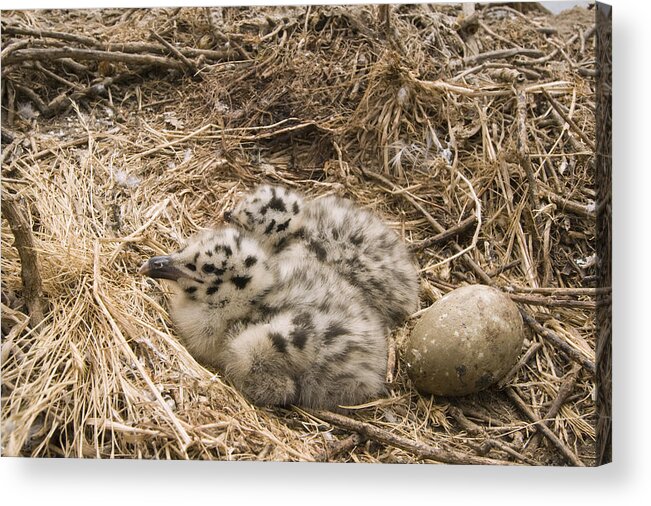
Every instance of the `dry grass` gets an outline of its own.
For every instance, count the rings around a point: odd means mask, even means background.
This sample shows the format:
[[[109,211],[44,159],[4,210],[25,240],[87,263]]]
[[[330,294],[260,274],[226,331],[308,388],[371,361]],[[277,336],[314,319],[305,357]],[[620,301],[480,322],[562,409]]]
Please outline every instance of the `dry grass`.
[[[81,34],[114,44],[154,39],[150,30],[183,48],[222,49],[229,38],[231,53],[224,62],[194,57],[202,79],[194,81],[178,70],[84,60],[88,73],[57,62],[3,64],[3,192],[15,194],[29,215],[49,312],[35,328],[21,310],[21,266],[7,222],[2,222],[2,455],[50,456],[376,462],[433,462],[394,445],[349,438],[350,433],[299,410],[255,408],[216,373],[199,366],[178,342],[166,312],[165,296],[159,285],[136,274],[144,258],[169,251],[196,229],[216,224],[238,193],[264,180],[289,185],[311,195],[341,194],[381,214],[415,249],[422,271],[422,309],[456,286],[483,281],[481,271],[583,358],[595,361],[594,292],[568,289],[595,287],[595,199],[594,150],[578,132],[594,140],[594,39],[587,30],[594,22],[585,10],[564,17],[560,31],[548,35],[540,28],[557,26],[554,17],[535,12],[523,15],[504,8],[482,9],[477,22],[460,30],[464,17],[459,6],[393,6],[389,16],[378,6],[263,8],[182,9],[4,12],[6,25]],[[537,430],[512,397],[517,394],[539,419],[544,417],[569,377],[565,401],[548,425],[561,443],[587,465],[595,463],[594,375],[532,331],[524,344],[537,348],[506,387],[455,400],[420,396],[412,387],[398,357],[414,319],[394,334],[390,396],[354,410],[350,417],[416,442],[462,453],[521,463],[568,464],[567,457]],[[34,100],[20,88],[29,87],[46,104],[70,88],[53,73],[85,89],[96,75],[125,75],[103,95],[81,97],[49,117],[35,113]],[[450,239],[431,245],[422,242],[474,215],[479,217]],[[486,52],[515,48],[538,50],[502,58]],[[32,38],[31,47],[56,47],[57,39]],[[3,34],[3,49],[30,36]]]

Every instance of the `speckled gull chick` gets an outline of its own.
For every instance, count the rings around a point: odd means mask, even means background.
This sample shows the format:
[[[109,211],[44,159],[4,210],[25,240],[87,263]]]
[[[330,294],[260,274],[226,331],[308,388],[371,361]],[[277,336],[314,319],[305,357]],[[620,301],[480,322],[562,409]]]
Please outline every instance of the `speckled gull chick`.
[[[300,244],[272,254],[260,244],[253,234],[226,226],[222,229],[205,231],[189,239],[185,247],[171,255],[152,257],[142,266],[140,272],[148,277],[171,280],[174,294],[170,302],[170,313],[185,346],[198,361],[219,370],[239,389],[255,403],[261,405],[298,405],[331,409],[341,405],[353,405],[369,401],[383,394],[386,371],[387,339],[386,330],[376,312],[366,304],[361,293],[335,270],[309,255]]]

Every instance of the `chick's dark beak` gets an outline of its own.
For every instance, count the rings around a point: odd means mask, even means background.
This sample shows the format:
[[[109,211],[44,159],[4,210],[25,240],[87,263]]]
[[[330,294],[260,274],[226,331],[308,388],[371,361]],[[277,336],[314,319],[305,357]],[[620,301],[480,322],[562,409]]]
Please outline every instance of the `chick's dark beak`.
[[[174,264],[170,256],[157,256],[151,258],[142,265],[139,270],[140,274],[153,278],[162,279],[166,279],[176,281],[184,274]]]

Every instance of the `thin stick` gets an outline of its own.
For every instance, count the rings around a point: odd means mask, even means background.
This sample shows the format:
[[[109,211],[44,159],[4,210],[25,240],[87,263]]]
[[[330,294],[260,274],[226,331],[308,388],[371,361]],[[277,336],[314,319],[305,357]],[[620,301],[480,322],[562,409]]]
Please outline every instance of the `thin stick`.
[[[8,25],[3,25],[2,30],[3,34],[14,35],[25,35],[43,38],[51,38],[70,42],[74,42],[97,47],[101,45],[101,42],[94,38],[76,34],[72,34],[64,32],[44,30],[39,30]]]
[[[508,89],[503,89],[491,90],[472,88],[466,85],[452,84],[442,80],[432,81],[425,81],[414,79],[415,84],[421,86],[423,90],[439,92],[447,92],[469,97],[490,97],[507,96],[512,95],[512,90]],[[553,91],[566,93],[571,91],[570,83],[563,81],[533,84],[522,88],[524,93],[533,93],[549,89]]]
[[[517,48],[496,50],[482,53],[475,56],[466,57],[463,61],[465,65],[472,65],[480,63],[486,60],[490,60],[507,58],[518,55],[527,56],[527,57],[536,58],[542,57],[545,53],[539,50],[526,48],[521,48]]]
[[[38,257],[36,252],[29,222],[15,200],[13,196],[7,195],[5,190],[1,200],[1,212],[8,222],[15,239],[14,245],[18,251],[21,262],[21,277],[24,289],[24,298],[30,317],[30,323],[33,328],[43,320],[47,311],[47,303],[43,296],[42,281],[38,265]]]
[[[556,100],[544,89],[541,89],[542,92],[545,96],[554,109],[563,119],[570,127],[588,146],[592,152],[596,152],[596,147],[594,141],[580,128],[576,124],[565,112],[560,106]]]
[[[595,297],[598,295],[610,294],[612,290],[609,287],[605,288],[579,288],[557,287],[546,287],[534,288],[509,285],[504,289],[508,292],[554,295],[567,296],[586,296]]]
[[[3,49],[0,54],[0,60],[5,61],[8,56],[13,52],[17,50],[25,47],[29,45],[31,41],[27,39],[21,40],[8,45]]]
[[[65,149],[71,147],[75,147],[84,145],[89,143],[89,137],[85,136],[62,143],[53,148],[49,148],[42,150],[38,152],[33,155],[29,156],[30,160],[36,161],[41,159],[50,154],[55,154],[57,149]],[[100,133],[94,133],[93,136],[95,141],[102,139],[110,137],[111,136],[106,134]]]
[[[340,454],[350,451],[360,444],[364,442],[365,438],[357,433],[355,433],[341,440],[337,441],[329,445],[325,450],[325,451],[315,457],[316,462],[327,462],[331,461]]]
[[[126,72],[112,77],[108,77],[85,88],[78,89],[69,95],[66,91],[54,98],[46,107],[42,112],[45,117],[50,117],[62,110],[71,105],[76,101],[82,98],[103,93],[110,86],[125,80],[136,75],[132,72]],[[47,72],[43,67],[42,71]]]
[[[446,230],[432,217],[430,213],[425,210],[408,192],[400,192],[400,187],[395,184],[383,176],[367,169],[361,168],[363,175],[368,176],[388,186],[400,196],[410,202],[415,208],[421,212],[437,233],[442,233]]]
[[[572,391],[576,382],[581,369],[578,364],[574,364],[572,368],[563,381],[560,386],[556,397],[545,414],[544,417],[545,420],[555,417],[564,403]],[[549,423],[548,420],[544,423]]]
[[[450,409],[450,413],[464,429],[471,435],[478,435],[484,437],[484,443],[488,448],[495,447],[505,452],[526,464],[536,466],[541,464],[532,459],[523,455],[512,448],[507,444],[499,440],[490,437],[483,428],[466,418],[463,412],[459,408],[452,406]]]
[[[589,309],[596,309],[596,301],[591,301],[558,299],[547,297],[541,297],[526,295],[509,294],[509,296],[513,301],[524,304],[551,307],[565,307]]]
[[[501,389],[509,383],[515,376],[518,372],[542,346],[542,344],[538,342],[534,342],[527,350],[524,355],[520,358],[518,362],[497,384],[497,388]]]
[[[79,83],[75,83],[64,78],[44,67],[39,61],[35,62],[35,66],[39,71],[43,73],[50,78],[60,82],[69,88],[77,90],[82,89],[82,87]]]
[[[39,97],[37,93],[32,90],[32,89],[17,83],[13,83],[16,90],[29,98],[35,105],[41,114],[44,114],[47,109],[47,104]]]
[[[141,153],[136,154],[127,159],[127,163],[129,163],[136,159],[138,159],[175,145],[180,144],[190,139],[199,135],[203,132],[213,127],[213,124],[208,124],[195,131],[179,139],[173,141],[167,142],[154,148],[148,150]]]
[[[500,266],[493,270],[486,274],[491,278],[491,279],[506,271],[511,269],[521,264],[521,259],[517,259],[507,264]]]
[[[525,171],[529,185],[528,190],[528,194],[532,213],[536,210],[540,208],[540,203],[538,197],[537,185],[527,148],[528,144],[526,122],[527,113],[526,110],[526,95],[519,89],[516,94],[517,99],[516,103],[517,111],[518,140],[517,145],[520,162]],[[540,233],[536,230],[537,237],[540,237]]]
[[[476,246],[481,228],[482,223],[481,210],[481,203],[477,196],[471,183],[461,172],[457,171],[457,175],[465,182],[469,189],[472,197],[475,203],[474,213],[477,220],[477,224],[473,236],[471,244],[466,248],[458,250],[456,254],[449,257],[442,261],[430,266],[426,267],[426,269],[432,269],[447,263],[460,256],[474,249]]]
[[[517,406],[534,424],[535,429],[548,438],[562,453],[571,463],[578,467],[585,467],[585,465],[555,434],[543,423],[520,397],[514,388],[512,387],[506,390],[507,394]]]
[[[182,61],[191,73],[195,76],[200,76],[198,67],[178,50],[176,47],[171,44],[158,34],[152,30],[150,32],[153,36],[173,53],[178,59]]]
[[[120,51],[126,53],[138,53],[151,52],[161,54],[165,53],[165,46],[144,42],[115,42],[105,43],[91,37],[84,36],[62,32],[30,29],[21,27],[3,26],[2,30],[3,34],[20,35],[27,35],[37,37],[50,38],[74,42],[100,49],[108,51]],[[187,57],[194,57],[203,56],[208,59],[215,60],[222,60],[234,57],[239,53],[231,50],[217,50],[201,49],[189,47],[182,48],[174,48]],[[232,45],[234,41],[230,41]]]
[[[522,309],[520,311],[524,321],[538,334],[568,355],[568,357],[577,362],[594,374],[596,371],[595,363],[586,357],[580,352],[571,346],[555,333],[550,330],[545,328],[540,324],[531,316]]]
[[[242,59],[247,60],[251,60],[251,56],[245,51],[239,43],[231,38],[226,36],[215,24],[213,20],[213,16],[211,15],[210,8],[206,7],[205,9],[206,17],[209,23],[212,33],[224,41],[228,42],[238,53]]]
[[[72,48],[48,48],[44,49],[34,48],[28,49],[19,49],[15,51],[2,62],[7,65],[24,61],[33,60],[47,60],[69,58],[80,60],[105,61],[114,61],[142,65],[152,65],[182,70],[186,67],[184,63],[168,58],[150,55],[138,54],[132,54],[115,51],[108,51],[88,49]]]
[[[569,199],[563,198],[551,192],[545,192],[544,195],[548,200],[559,206],[561,211],[568,211],[579,216],[590,219],[596,219],[596,211],[595,206],[589,206],[578,203]]]
[[[124,53],[139,53],[148,52],[161,55],[166,54],[166,47],[158,44],[145,42],[126,42],[122,43],[116,43],[106,44],[104,47],[105,50],[120,51]],[[208,60],[221,61],[231,59],[237,57],[238,53],[232,50],[220,50],[200,49],[192,47],[181,47],[176,49],[187,58],[197,58],[202,56]]]
[[[561,384],[556,397],[543,417],[543,424],[548,425],[551,423],[552,419],[556,417],[562,406],[572,391],[577,379],[581,368],[578,364],[574,364],[571,370],[567,375]],[[528,446],[529,451],[531,451],[537,447],[540,439],[540,434],[536,434],[532,438]]]
[[[411,248],[415,250],[421,250],[436,244],[444,242],[453,237],[462,233],[467,229],[474,225],[477,220],[475,213],[463,220],[453,227],[418,243],[411,244]]]
[[[492,30],[484,23],[482,21],[478,21],[478,26],[480,27],[494,39],[500,40],[510,46],[511,46],[515,49],[521,50],[522,49],[518,44],[511,40],[496,33]],[[486,53],[482,53],[485,55]],[[479,56],[481,55],[476,55]]]
[[[356,432],[361,435],[387,445],[396,447],[415,454],[420,459],[428,459],[444,463],[465,465],[470,464],[515,465],[511,462],[464,454],[456,451],[439,449],[421,442],[414,441],[367,423],[355,420],[345,416],[327,411],[317,410],[306,413],[328,423]]]

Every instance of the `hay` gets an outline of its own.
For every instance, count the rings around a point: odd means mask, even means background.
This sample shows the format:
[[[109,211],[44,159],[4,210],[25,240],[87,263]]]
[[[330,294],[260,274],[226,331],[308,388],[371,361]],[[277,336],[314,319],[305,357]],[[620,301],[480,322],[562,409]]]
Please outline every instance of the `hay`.
[[[506,6],[485,6],[473,14],[453,5],[189,9],[3,12],[3,195],[10,194],[31,224],[47,313],[36,325],[22,310],[21,264],[8,221],[2,222],[2,455],[130,458],[379,462],[480,462],[566,465],[595,463],[595,306],[594,43],[592,14],[579,8],[559,20],[539,10],[523,14]],[[414,318],[391,337],[389,396],[353,410],[346,416],[254,407],[216,373],[199,366],[177,341],[160,285],[135,274],[144,258],[169,251],[199,228],[221,223],[221,212],[235,201],[236,193],[263,181],[290,185],[312,196],[339,193],[381,214],[414,250],[422,270],[421,308],[465,283],[490,282],[507,291],[533,321],[525,356],[506,385],[458,400],[420,396],[411,385],[399,358]]]

